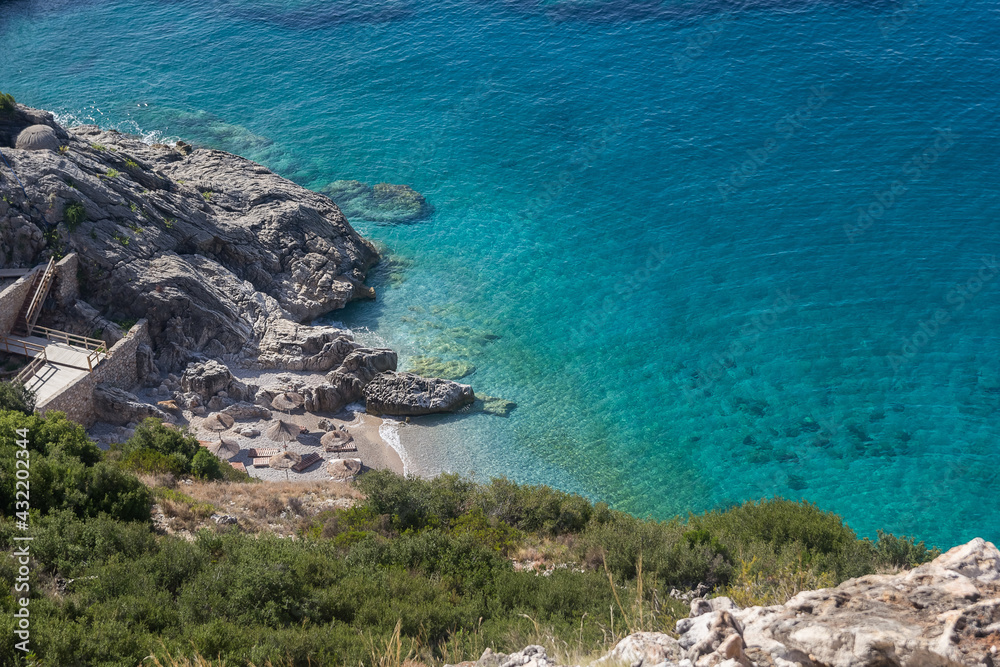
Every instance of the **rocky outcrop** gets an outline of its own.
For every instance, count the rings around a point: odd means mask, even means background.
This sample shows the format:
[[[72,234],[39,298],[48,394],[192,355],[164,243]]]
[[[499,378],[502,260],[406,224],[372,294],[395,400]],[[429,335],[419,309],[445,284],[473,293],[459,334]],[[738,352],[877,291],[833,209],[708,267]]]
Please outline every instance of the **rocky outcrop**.
[[[474,402],[475,398],[472,387],[448,380],[433,378],[424,378],[411,373],[384,372],[378,375],[368,383],[364,390],[367,412],[377,415],[411,416],[453,411]]]
[[[96,419],[100,421],[116,425],[124,425],[135,422],[140,422],[148,417],[152,417],[162,421],[172,422],[173,418],[158,407],[145,402],[129,392],[109,385],[102,384],[96,386],[93,391],[93,402]]]
[[[197,394],[205,403],[222,392],[226,394],[223,398],[229,398],[240,401],[252,398],[253,394],[248,386],[234,377],[228,367],[219,362],[210,360],[206,362],[191,365],[185,370],[180,379],[180,387],[183,392]]]
[[[322,189],[338,206],[348,218],[356,218],[386,224],[401,224],[413,222],[426,218],[432,213],[432,209],[421,194],[406,185],[381,183],[371,186],[356,180],[340,180],[332,183]]]
[[[739,609],[729,598],[693,599],[689,618],[677,622],[678,639],[664,633],[642,632],[626,637],[593,665],[648,667],[993,667],[1000,665],[1000,552],[993,544],[977,538],[913,570],[893,575],[872,575],[846,581],[834,588],[802,592],[783,605]],[[530,659],[551,665],[540,647],[527,647],[522,653],[505,656],[488,650],[473,667],[503,667],[511,657],[531,653]]]
[[[12,178],[0,179],[0,267],[31,266],[56,253],[76,252],[79,256],[80,297],[108,321],[147,319],[158,366],[165,371],[180,371],[188,362],[219,358],[261,363],[268,367],[326,371],[337,366],[346,355],[334,349],[344,333],[326,326],[315,330],[302,324],[355,300],[375,296],[362,282],[378,256],[372,244],[358,235],[328,196],[308,191],[243,158],[215,150],[141,143],[137,138],[88,126],[64,129],[49,114],[19,106],[0,120],[0,147],[24,184],[27,199]],[[24,132],[23,149],[13,147]],[[49,149],[55,136],[57,150]]]

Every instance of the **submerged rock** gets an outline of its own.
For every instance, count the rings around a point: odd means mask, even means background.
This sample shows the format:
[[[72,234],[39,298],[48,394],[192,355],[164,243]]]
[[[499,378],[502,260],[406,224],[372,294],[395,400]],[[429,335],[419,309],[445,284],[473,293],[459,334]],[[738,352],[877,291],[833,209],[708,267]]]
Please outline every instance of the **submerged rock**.
[[[503,398],[486,395],[477,396],[473,409],[489,414],[504,417],[508,417],[513,410],[517,407],[517,403]]]
[[[477,369],[473,364],[458,360],[444,360],[440,357],[428,356],[416,356],[411,359],[410,366],[411,372],[424,376],[435,377],[457,380],[472,374]]]
[[[414,222],[428,217],[433,211],[422,195],[405,185],[381,183],[371,186],[356,180],[338,180],[320,190],[333,200],[348,218],[357,218],[385,224],[400,224]]]
[[[426,378],[410,373],[385,372],[376,376],[364,389],[367,412],[377,415],[381,414],[402,416],[421,415],[454,411],[475,401],[475,396],[471,386],[457,383],[449,380],[436,378]]]

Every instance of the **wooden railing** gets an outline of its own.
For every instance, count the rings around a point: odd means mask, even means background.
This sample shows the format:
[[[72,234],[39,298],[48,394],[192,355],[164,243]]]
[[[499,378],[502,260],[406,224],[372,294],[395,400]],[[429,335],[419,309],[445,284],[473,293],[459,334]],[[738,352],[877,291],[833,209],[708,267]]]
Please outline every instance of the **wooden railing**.
[[[42,278],[25,315],[25,324],[28,335],[31,335],[34,327],[34,323],[37,319],[41,311],[41,306],[45,299],[54,276],[54,267],[55,259],[51,258],[43,274]]]
[[[107,345],[103,340],[86,337],[39,326],[34,326],[34,333],[44,336],[47,340],[64,343],[76,347],[82,348],[88,351],[87,360],[89,372],[93,372],[94,367],[103,359],[109,356]]]
[[[47,364],[47,358],[43,349],[41,353],[34,357],[28,365],[17,374],[14,381],[26,384],[30,379],[37,374],[39,370]]]
[[[22,340],[14,339],[10,338],[5,335],[0,334],[0,346],[8,353],[20,354],[28,357],[40,355],[45,356],[45,347]]]
[[[48,363],[46,352],[44,347],[35,344],[20,340],[12,339],[4,335],[0,335],[0,347],[9,354],[20,354],[31,358],[29,364],[19,372],[14,379],[17,382],[25,383],[39,371],[39,370]]]
[[[60,342],[89,350],[94,350],[107,352],[106,342],[102,340],[86,337],[40,326],[34,326],[34,334],[45,337],[49,341]]]

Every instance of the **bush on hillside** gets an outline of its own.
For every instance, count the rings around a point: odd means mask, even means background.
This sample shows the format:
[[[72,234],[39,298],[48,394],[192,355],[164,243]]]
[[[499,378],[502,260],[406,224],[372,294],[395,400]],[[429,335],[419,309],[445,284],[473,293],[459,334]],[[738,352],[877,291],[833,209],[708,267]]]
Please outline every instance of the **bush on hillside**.
[[[151,504],[149,491],[139,480],[103,460],[102,453],[88,437],[82,427],[68,420],[63,413],[51,412],[42,417],[11,411],[0,411],[0,513],[9,517],[15,509],[16,460],[26,460],[18,444],[17,429],[28,429],[27,446],[30,475],[30,507],[43,515],[52,512],[69,510],[79,517],[95,517],[103,513],[123,521],[148,521]]]
[[[36,394],[20,382],[0,382],[0,411],[7,410],[11,410],[20,412],[24,414],[30,414],[34,412],[36,401]]]

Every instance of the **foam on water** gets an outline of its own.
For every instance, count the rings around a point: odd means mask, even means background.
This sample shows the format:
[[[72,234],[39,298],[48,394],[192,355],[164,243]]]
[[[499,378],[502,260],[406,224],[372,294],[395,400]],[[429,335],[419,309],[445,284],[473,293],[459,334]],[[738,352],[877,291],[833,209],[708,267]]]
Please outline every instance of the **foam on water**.
[[[8,2],[0,10],[0,36],[9,57],[0,62],[0,87],[24,102],[102,126],[153,132],[240,153],[316,190],[337,179],[405,183],[425,195],[436,211],[426,222],[395,227],[350,221],[382,247],[386,260],[370,276],[380,298],[333,314],[365,343],[396,348],[403,370],[419,355],[475,365],[467,379],[478,392],[517,402],[509,417],[478,413],[430,417],[397,432],[409,471],[497,475],[579,491],[633,512],[663,517],[763,496],[802,497],[841,513],[866,536],[879,528],[918,535],[944,547],[977,536],[1000,540],[1000,308],[996,277],[977,274],[1000,248],[1000,231],[993,221],[1000,191],[1000,92],[994,77],[1000,54],[1000,14],[984,0],[961,5],[799,1],[715,2],[437,0],[367,4],[289,0],[202,3],[105,0],[81,4]]]

